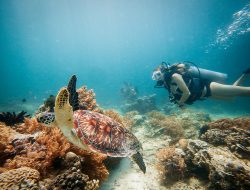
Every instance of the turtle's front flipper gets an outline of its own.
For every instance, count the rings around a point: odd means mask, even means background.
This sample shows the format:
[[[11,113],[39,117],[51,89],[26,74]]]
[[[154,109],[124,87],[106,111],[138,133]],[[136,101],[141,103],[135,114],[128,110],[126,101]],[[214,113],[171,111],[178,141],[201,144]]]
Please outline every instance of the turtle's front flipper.
[[[37,121],[40,123],[46,124],[47,125],[51,125],[55,120],[55,114],[52,112],[43,112],[45,113],[41,113],[36,116]]]
[[[136,154],[132,155],[132,159],[139,167],[143,172],[145,175],[146,171],[146,166],[143,160],[143,159],[142,155],[138,152]]]
[[[76,90],[76,83],[77,79],[75,75],[73,75],[70,79],[68,84],[67,89],[69,93],[69,102],[73,109],[73,111],[77,110],[79,109],[78,94]]]

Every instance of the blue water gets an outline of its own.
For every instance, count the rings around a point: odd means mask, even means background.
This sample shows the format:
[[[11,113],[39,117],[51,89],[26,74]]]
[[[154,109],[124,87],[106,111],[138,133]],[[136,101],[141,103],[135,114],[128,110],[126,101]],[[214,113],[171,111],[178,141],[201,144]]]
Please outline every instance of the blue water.
[[[231,83],[239,77],[243,70],[250,66],[250,54],[249,7],[250,1],[244,0],[155,0],[135,0],[131,1],[119,0],[39,0],[0,0],[0,85],[0,111],[15,110],[15,106],[20,103],[23,98],[27,100],[26,104],[41,104],[45,98],[52,94],[56,94],[61,87],[66,85],[70,76],[75,73],[78,77],[78,86],[86,85],[95,90],[97,97],[97,102],[103,107],[119,107],[121,100],[119,91],[125,81],[136,85],[141,95],[157,94],[157,104],[167,103],[168,96],[166,90],[153,88],[155,82],[151,80],[152,70],[163,61],[173,62],[187,60],[192,61],[201,67],[227,73],[229,77],[228,83]],[[198,103],[192,107],[201,108],[221,107],[249,113],[250,107],[250,98],[237,98],[234,102],[206,101]],[[250,86],[249,79],[245,86]],[[240,10],[249,14],[241,14]]]

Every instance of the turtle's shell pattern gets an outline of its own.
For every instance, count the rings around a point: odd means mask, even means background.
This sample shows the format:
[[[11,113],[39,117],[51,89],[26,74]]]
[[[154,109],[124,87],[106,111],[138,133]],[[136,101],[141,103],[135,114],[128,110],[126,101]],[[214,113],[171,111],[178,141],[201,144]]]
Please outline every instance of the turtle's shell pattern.
[[[141,145],[137,138],[128,130],[119,123],[115,121],[109,117],[99,113],[86,110],[78,110],[74,112],[74,131],[77,137],[81,139],[82,143],[88,145],[90,149],[114,157],[125,157],[130,156],[141,150]]]

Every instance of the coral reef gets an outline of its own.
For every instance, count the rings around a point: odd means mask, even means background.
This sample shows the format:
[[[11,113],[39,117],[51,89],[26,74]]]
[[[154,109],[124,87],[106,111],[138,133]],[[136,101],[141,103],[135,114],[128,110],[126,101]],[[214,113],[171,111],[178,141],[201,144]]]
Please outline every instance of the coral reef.
[[[146,118],[144,115],[140,115],[139,112],[135,111],[130,111],[132,112],[126,112],[126,113],[123,117],[124,121],[122,122],[125,123],[126,128],[127,128],[132,131],[136,130],[136,126],[138,126],[142,125]]]
[[[80,156],[84,159],[84,163],[82,166],[82,171],[90,177],[90,179],[97,179],[101,182],[105,181],[110,173],[108,171],[104,164],[104,160],[108,157],[105,155],[99,154],[92,152],[90,152],[80,149],[77,147],[73,145],[70,147],[70,151],[75,153],[76,155]]]
[[[54,95],[50,95],[38,109],[35,113],[35,115],[36,115],[43,112],[54,112],[55,101],[55,97]]]
[[[0,174],[0,188],[1,190],[20,189],[31,190],[40,189],[39,186],[38,182],[40,178],[40,175],[38,171],[31,168],[26,167],[22,167],[20,168],[11,170]]]
[[[53,112],[54,111],[55,101],[55,96],[54,95],[50,95],[44,102],[44,105],[46,109],[47,107],[49,112]]]
[[[177,105],[170,102],[166,102],[168,103],[164,103],[161,107],[163,108],[161,108],[164,113],[170,115],[168,114],[173,114],[179,112],[180,110]]]
[[[65,169],[64,170],[60,172],[60,174],[55,177],[49,184],[49,185],[48,189],[69,190],[73,189],[78,190],[83,190],[81,189],[90,190],[95,190],[99,189],[99,180],[94,179],[90,180],[88,175],[85,175],[82,171],[82,165],[84,164],[85,160],[81,158],[72,152],[68,152],[65,156],[64,160],[61,161],[61,167]]]
[[[210,128],[218,128],[223,130],[224,129],[233,128],[235,127],[240,128],[244,130],[249,130],[250,128],[250,118],[248,117],[239,117],[241,118],[229,119],[220,119],[216,121],[212,122],[208,124]]]
[[[151,132],[149,134],[153,137],[161,135],[167,135],[171,136],[172,140],[173,143],[178,141],[180,138],[184,136],[184,131],[181,124],[182,124],[176,117],[172,116],[167,116],[160,112],[152,111],[154,112],[150,112],[147,114],[148,118],[148,123],[149,127],[148,127]]]
[[[183,111],[177,115],[176,116],[185,132],[185,138],[188,138],[195,139],[199,137],[199,132],[201,128],[209,122],[211,122],[211,119],[209,115],[203,112],[196,112],[188,109],[184,111]]]
[[[232,152],[237,156],[240,158],[245,158],[250,159],[250,119],[248,118],[238,118],[234,119],[223,119],[213,122],[209,123],[202,128],[203,130],[200,138],[205,141],[216,146],[223,145],[223,146],[227,146],[230,150]]]
[[[143,114],[149,112],[153,110],[158,110],[158,109],[155,102],[155,94],[152,94],[154,95],[139,97],[137,98],[131,102],[127,103],[122,106],[122,110],[125,112],[136,111]]]
[[[147,96],[139,97],[138,96],[138,90],[132,85],[128,83],[125,83],[121,89],[120,91],[121,95],[125,101],[124,100],[124,105],[121,107],[123,112],[137,111],[141,113],[146,113],[153,110],[158,110],[158,109],[155,102],[155,94]]]
[[[2,112],[0,114],[0,122],[4,122],[6,125],[11,126],[15,125],[16,124],[21,123],[23,122],[25,117],[30,117],[30,115],[26,114],[28,112],[22,111],[21,112],[17,114],[14,111],[13,113],[7,112],[8,113]]]
[[[103,111],[98,105],[96,102],[95,96],[96,96],[93,90],[91,89],[92,90],[87,90],[87,88],[88,87],[84,86],[82,87],[78,89],[77,89],[79,104],[79,108],[81,109],[93,111],[101,113],[103,113]]]
[[[7,126],[3,123],[0,123],[0,164],[1,166],[8,157],[13,156],[7,153],[9,152],[4,151],[8,148],[9,145],[9,141],[10,143],[14,138],[17,133],[12,128],[6,127]],[[3,171],[5,170],[3,169],[2,169]],[[1,170],[0,172],[1,174]]]
[[[172,183],[184,178],[184,177],[186,174],[186,165],[184,159],[184,154],[182,150],[181,149],[177,149],[174,147],[167,147],[158,151],[156,155],[159,160],[159,162],[157,165],[158,170],[159,170],[161,181],[163,184],[168,185],[172,184]]]
[[[156,154],[159,160],[157,166],[162,182],[166,185],[170,185],[178,181],[180,176],[187,180],[191,176],[196,176],[199,180],[203,181],[207,189],[221,189],[225,190],[234,189],[250,189],[250,159],[249,155],[250,132],[249,134],[250,126],[250,118],[222,119],[208,123],[210,119],[201,113],[197,120],[203,121],[205,123],[204,127],[200,128],[201,134],[199,138],[203,140],[180,139],[178,143],[173,146],[162,149]],[[158,118],[158,120],[164,120],[165,116],[156,112],[150,113],[153,118]],[[178,118],[184,118],[181,114]],[[191,125],[187,121],[186,125]],[[184,127],[185,131],[189,127]],[[171,171],[173,168],[174,172]]]
[[[24,135],[16,135],[14,139],[10,141],[8,147],[4,150],[5,154],[9,155],[13,155],[11,159],[5,160],[3,167],[9,169],[18,168],[24,166],[30,167],[38,170],[41,174],[45,175],[48,170],[52,165],[55,158],[63,156],[70,147],[70,145],[66,139],[58,128],[48,128],[44,127],[42,132],[31,135],[28,134]]]
[[[188,140],[188,144],[185,143],[184,150],[179,148],[171,147],[166,148],[159,151],[157,155],[159,159],[158,168],[160,176],[165,185],[170,185],[176,182],[181,178],[191,176],[195,176],[199,177],[202,181],[207,181],[207,189],[223,189],[227,190],[232,189],[250,189],[250,170],[249,161],[238,158],[225,147],[215,147],[211,145],[204,141],[198,140]]]
[[[207,190],[207,189],[204,184],[204,181],[201,180],[195,177],[190,177],[190,178],[183,180],[178,181],[170,186],[168,186],[168,190]]]
[[[204,141],[196,140],[190,140],[187,147],[186,153],[185,160],[190,170],[198,175],[206,177],[209,179],[209,183],[208,188],[213,189],[250,189],[250,172],[249,161],[248,164],[243,160],[239,159],[231,153],[228,149],[220,147],[215,147],[211,146]]]
[[[120,90],[120,93],[122,97],[123,97],[126,102],[132,102],[136,100],[137,99],[138,91],[136,87],[129,83],[125,82]]]
[[[7,127],[6,125],[2,124],[0,126],[0,148],[1,166],[0,170],[1,172],[26,166],[37,170],[41,173],[42,177],[46,177],[51,171],[55,164],[55,162],[58,158],[62,158],[67,152],[71,151],[82,157],[84,159],[84,163],[82,167],[84,174],[89,176],[90,179],[97,179],[100,181],[104,181],[109,174],[103,162],[107,156],[104,156],[82,150],[69,143],[67,139],[63,136],[61,132],[58,128],[52,127],[49,128],[43,125],[38,123],[35,119],[26,119],[24,124],[19,125],[15,127],[16,131]]]

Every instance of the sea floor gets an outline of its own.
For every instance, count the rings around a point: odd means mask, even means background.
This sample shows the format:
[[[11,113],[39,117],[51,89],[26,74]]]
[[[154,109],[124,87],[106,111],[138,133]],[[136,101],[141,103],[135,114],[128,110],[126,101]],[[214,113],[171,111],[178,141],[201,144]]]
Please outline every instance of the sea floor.
[[[108,180],[101,185],[101,190],[205,190],[205,184],[197,178],[193,177],[185,181],[180,181],[173,184],[167,187],[161,184],[159,177],[159,172],[156,167],[157,159],[156,154],[159,150],[168,146],[171,139],[167,136],[161,136],[154,138],[148,138],[147,135],[148,131],[144,128],[140,127],[134,133],[142,144],[143,148],[143,155],[147,168],[146,174],[143,174],[137,166],[137,165],[125,157],[116,169],[110,172],[110,175]],[[214,120],[225,118],[235,118],[245,116],[250,117],[250,115],[246,113],[223,113],[219,114],[209,114],[210,118]],[[202,111],[200,110],[193,110],[196,111]]]
[[[186,181],[180,181],[172,185],[167,187],[161,184],[159,177],[159,172],[156,167],[157,160],[156,153],[161,149],[169,145],[170,139],[168,136],[159,136],[154,138],[146,136],[148,132],[144,127],[140,127],[133,131],[142,144],[143,148],[143,155],[147,170],[146,174],[143,174],[136,164],[132,162],[129,158],[125,158],[117,165],[116,169],[113,169],[110,173],[108,180],[101,185],[101,190],[168,190],[166,189],[173,190],[187,189],[190,190],[201,190],[205,189],[205,185],[199,180],[193,177]],[[15,107],[8,107],[0,106],[1,110],[0,111],[19,111],[23,110],[29,113],[33,113],[39,107],[39,103],[20,103],[15,105]],[[242,116],[246,116],[250,117],[250,113],[243,113],[237,112],[233,113],[225,112],[221,112],[220,114],[216,113],[217,114],[209,113],[209,115],[213,121],[222,118],[234,118]],[[198,110],[192,109],[195,111],[202,111],[206,113],[206,110]]]
[[[148,132],[143,128],[139,128],[135,133],[135,134],[143,145],[143,155],[145,163],[147,167],[147,171],[144,175],[140,170],[137,165],[136,165],[131,161],[127,158],[124,158],[117,168],[111,172],[108,180],[101,185],[101,190],[185,190],[201,190],[205,189],[201,181],[195,178],[191,178],[186,181],[181,181],[167,187],[162,185],[159,179],[159,175],[156,166],[157,161],[156,154],[159,150],[169,145],[170,138],[166,136],[163,136],[155,138],[148,138],[144,135]]]
[[[118,168],[111,172],[108,181],[103,184],[101,189],[105,190],[110,189],[114,190],[123,189],[131,190],[138,189],[160,189],[158,177],[158,173],[155,167],[156,160],[155,153],[160,149],[167,146],[170,141],[166,138],[160,138],[156,139],[150,138],[144,138],[144,133],[147,133],[143,129],[139,129],[135,134],[143,145],[144,153],[143,155],[145,163],[147,167],[147,171],[144,175],[137,166],[127,158],[123,159],[121,163],[119,164]]]

